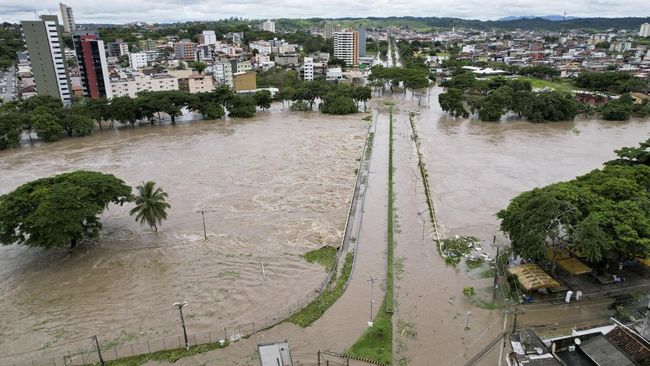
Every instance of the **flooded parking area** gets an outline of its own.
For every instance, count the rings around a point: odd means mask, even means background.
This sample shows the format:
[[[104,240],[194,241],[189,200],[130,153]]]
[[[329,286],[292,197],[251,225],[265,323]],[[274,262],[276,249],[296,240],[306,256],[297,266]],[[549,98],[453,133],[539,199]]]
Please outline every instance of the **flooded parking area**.
[[[299,255],[323,245],[339,245],[360,155],[369,125],[358,116],[334,117],[316,113],[290,113],[277,110],[259,113],[250,120],[200,121],[169,126],[130,128],[97,132],[91,137],[64,139],[60,142],[30,146],[0,152],[0,194],[9,192],[21,184],[43,176],[80,169],[111,173],[133,186],[151,179],[168,192],[171,209],[158,234],[138,225],[128,214],[131,205],[110,206],[101,219],[104,225],[101,240],[83,243],[74,250],[63,249],[47,250],[14,246],[0,246],[0,351],[5,357],[19,360],[37,355],[27,352],[42,350],[51,354],[80,346],[89,347],[88,337],[100,333],[105,341],[126,342],[166,335],[177,331],[178,312],[171,304],[181,299],[191,304],[186,313],[193,331],[204,331],[266,315],[317,288],[326,275],[322,266],[308,263]],[[200,210],[204,211],[207,234],[205,241]]]

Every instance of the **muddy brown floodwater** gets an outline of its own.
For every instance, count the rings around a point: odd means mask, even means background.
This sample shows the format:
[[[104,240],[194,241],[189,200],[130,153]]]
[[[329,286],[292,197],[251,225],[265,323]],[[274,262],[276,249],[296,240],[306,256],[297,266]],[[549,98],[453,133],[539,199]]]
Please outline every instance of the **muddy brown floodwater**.
[[[570,179],[601,167],[603,163],[616,157],[614,150],[624,146],[638,146],[638,143],[650,137],[650,120],[635,119],[625,122],[616,122],[578,118],[574,121],[538,124],[515,120],[505,120],[499,123],[488,123],[473,119],[456,119],[447,117],[437,102],[438,94],[442,92],[442,88],[433,88],[430,99],[430,108],[423,108],[416,120],[417,127],[420,131],[423,149],[440,221],[447,235],[458,234],[474,235],[491,243],[493,234],[499,239],[496,212],[505,207],[512,198],[523,191],[555,182]]]
[[[127,213],[133,205],[112,206],[104,213],[102,239],[85,243],[75,250],[61,249],[47,250],[14,246],[0,246],[0,354],[5,361],[36,358],[40,353],[21,353],[42,349],[49,355],[61,354],[66,350],[89,346],[88,336],[99,334],[104,340],[137,341],[178,332],[178,316],[172,303],[182,298],[190,303],[189,314],[194,332],[209,330],[266,316],[314,290],[326,276],[322,266],[307,263],[300,255],[321,245],[339,245],[354,182],[356,169],[368,126],[359,116],[343,117],[283,112],[275,105],[273,112],[261,112],[251,120],[202,121],[169,126],[101,131],[89,137],[65,139],[59,142],[9,150],[0,153],[0,194],[9,192],[21,184],[36,178],[78,169],[95,170],[114,174],[133,186],[145,180],[154,180],[167,191],[172,209],[158,234],[138,225]],[[208,239],[204,240],[199,210],[205,211]],[[265,266],[266,281],[261,270],[261,261]]]

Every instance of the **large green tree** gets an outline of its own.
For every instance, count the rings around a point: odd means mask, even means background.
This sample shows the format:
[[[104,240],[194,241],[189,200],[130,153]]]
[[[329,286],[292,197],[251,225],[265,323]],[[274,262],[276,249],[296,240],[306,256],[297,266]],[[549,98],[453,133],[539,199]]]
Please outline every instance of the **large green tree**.
[[[75,247],[80,239],[98,237],[101,227],[99,216],[111,203],[122,204],[131,200],[131,188],[121,180],[112,175],[89,171],[76,171],[39,179],[22,185],[12,192],[0,197],[0,243],[6,245],[17,244],[48,248],[66,246]]]
[[[603,169],[598,169],[570,181],[558,183],[523,193],[513,199],[507,208],[497,213],[497,217],[501,219],[501,230],[508,235],[516,252],[534,259],[543,259],[546,245],[571,248],[584,255],[587,260],[597,264],[609,259],[619,260],[639,256],[646,257],[650,252],[650,166],[644,164],[644,143],[640,149],[627,148],[617,152],[621,158],[607,163]]]
[[[130,210],[130,214],[135,216],[135,220],[142,224],[145,222],[157,232],[157,228],[167,217],[167,209],[172,208],[166,201],[168,194],[165,192],[152,181],[149,181],[136,187],[138,193],[135,198],[135,202],[136,206]]]

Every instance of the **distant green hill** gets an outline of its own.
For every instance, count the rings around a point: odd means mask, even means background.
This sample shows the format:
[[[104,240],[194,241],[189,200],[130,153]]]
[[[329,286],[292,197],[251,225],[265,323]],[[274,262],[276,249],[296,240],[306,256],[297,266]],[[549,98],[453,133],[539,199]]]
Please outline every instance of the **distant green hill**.
[[[522,29],[533,30],[560,31],[562,27],[562,22],[540,18],[490,21],[471,20],[458,18],[442,17],[389,17],[383,18],[373,17],[365,18],[349,18],[327,19],[316,18],[300,19],[276,19],[276,26],[286,30],[291,30],[323,25],[325,21],[330,20],[345,27],[364,26],[370,28],[397,27],[406,26],[414,30],[423,31],[457,28],[468,28],[480,30],[490,30],[494,29],[507,30]],[[578,29],[600,31],[612,28],[616,30],[623,29],[637,30],[642,23],[650,22],[650,17],[626,17],[624,18],[579,18],[566,20],[566,29]]]

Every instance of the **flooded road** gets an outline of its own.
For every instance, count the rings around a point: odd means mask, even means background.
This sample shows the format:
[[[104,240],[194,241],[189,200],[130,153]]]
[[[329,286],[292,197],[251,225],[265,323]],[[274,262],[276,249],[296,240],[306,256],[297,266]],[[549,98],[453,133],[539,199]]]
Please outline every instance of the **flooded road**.
[[[179,299],[188,300],[192,331],[202,331],[269,315],[299,296],[312,292],[326,276],[322,266],[308,263],[299,255],[323,245],[339,245],[358,163],[368,126],[359,116],[342,117],[274,111],[260,113],[251,120],[204,121],[168,126],[145,127],[99,132],[92,136],[0,152],[0,194],[9,192],[21,184],[36,178],[78,169],[95,170],[113,174],[134,186],[145,180],[154,180],[167,191],[172,210],[157,234],[138,224],[127,214],[132,205],[111,206],[102,217],[104,226],[101,241],[84,243],[72,252],[66,249],[46,250],[13,246],[0,247],[0,353],[5,360],[37,356],[21,353],[43,349],[49,354],[80,347],[87,348],[89,335],[101,334],[103,339],[124,342],[166,335],[177,331],[177,313],[171,304]],[[200,210],[204,210],[208,237],[204,241]],[[260,269],[264,262],[266,280]]]

